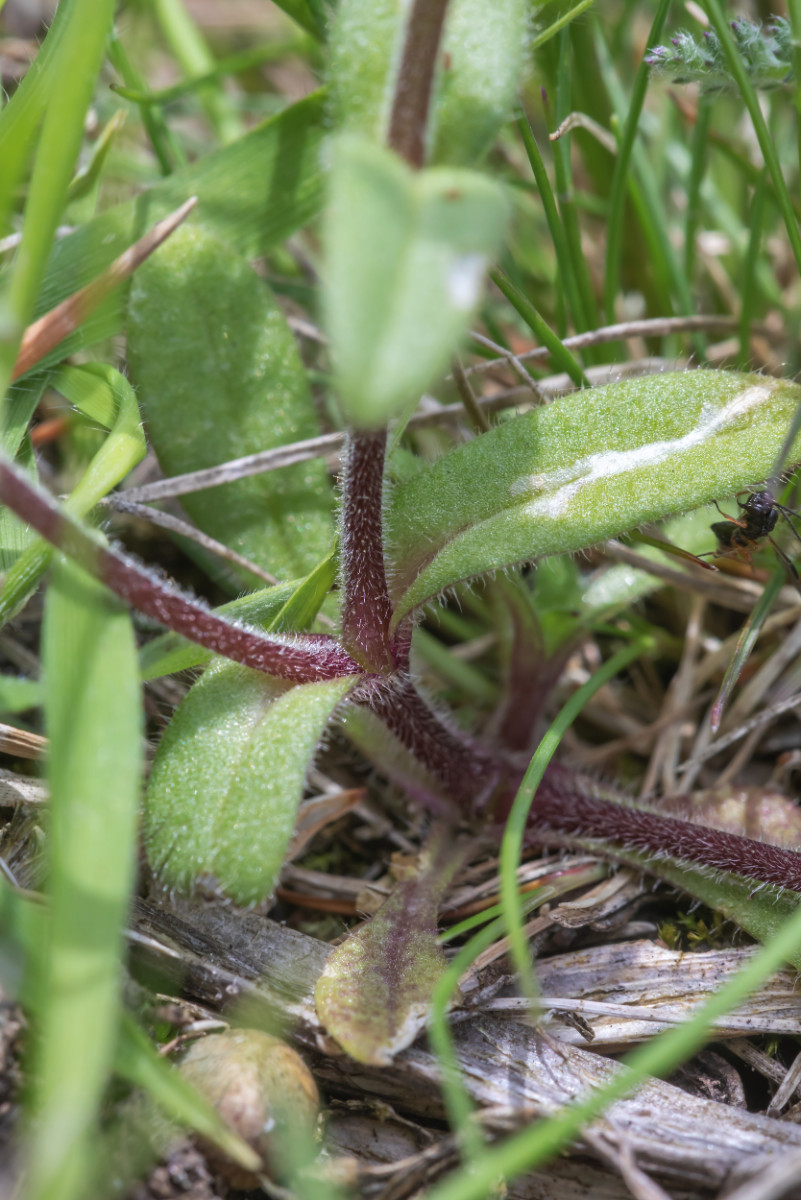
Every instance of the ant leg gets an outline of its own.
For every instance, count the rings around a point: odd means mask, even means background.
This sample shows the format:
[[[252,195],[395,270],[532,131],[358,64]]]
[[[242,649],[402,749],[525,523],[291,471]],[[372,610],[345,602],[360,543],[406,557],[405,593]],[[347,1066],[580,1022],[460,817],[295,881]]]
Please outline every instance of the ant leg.
[[[738,518],[732,516],[724,512],[720,507],[717,501],[713,499],[713,503],[722,517],[726,520],[742,528],[746,528],[746,522]],[[740,507],[744,507],[742,504]]]
[[[782,563],[790,579],[797,591],[801,594],[801,579],[794,564],[784,552],[769,534],[768,539]]]
[[[776,504],[775,506],[782,514],[785,519],[787,525],[788,525],[797,541],[801,544],[801,537],[792,522],[791,516],[801,520],[801,514],[782,505]]]

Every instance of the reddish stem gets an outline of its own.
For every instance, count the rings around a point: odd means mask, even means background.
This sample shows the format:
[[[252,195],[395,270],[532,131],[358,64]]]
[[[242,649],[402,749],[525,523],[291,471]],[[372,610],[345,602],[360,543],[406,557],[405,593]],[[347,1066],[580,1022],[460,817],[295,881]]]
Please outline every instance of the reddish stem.
[[[375,681],[367,698],[370,708],[379,716],[398,739],[442,784],[461,812],[470,814],[486,799],[503,772],[503,764],[487,752],[482,753],[475,743],[451,729],[430,708],[416,690],[410,678],[397,672],[391,682]]]
[[[389,626],[392,610],[387,585],[383,552],[383,479],[386,445],[386,430],[374,432],[354,432],[349,436],[343,493],[341,550],[344,598],[343,603],[343,644],[369,671],[390,672],[395,666],[389,634]]]
[[[86,532],[21,472],[9,463],[0,462],[0,503],[5,504],[37,532],[137,610],[193,641],[240,663],[278,678],[300,683],[361,674],[363,670],[333,639],[319,635],[280,640],[231,623],[157,578],[132,560],[102,545]]]
[[[568,838],[600,841],[599,852],[613,857],[615,845],[656,856],[675,858],[716,871],[727,871],[757,881],[801,892],[801,854],[769,844],[713,828],[631,807],[630,803],[607,800],[593,793],[593,785],[560,764],[551,764],[535,797],[531,812],[531,836],[535,841],[542,833],[553,832]]]
[[[422,167],[425,160],[425,137],[437,55],[449,0],[414,0],[407,26],[407,31],[395,91],[388,135],[388,145],[413,167]]]

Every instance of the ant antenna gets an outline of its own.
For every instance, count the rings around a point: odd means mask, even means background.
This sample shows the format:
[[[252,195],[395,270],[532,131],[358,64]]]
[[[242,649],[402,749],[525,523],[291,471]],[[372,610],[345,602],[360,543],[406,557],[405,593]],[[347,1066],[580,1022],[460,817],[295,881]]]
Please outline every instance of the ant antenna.
[[[774,464],[771,475],[765,487],[773,494],[777,493],[781,485],[781,478],[784,471],[786,461],[795,442],[801,430],[801,401],[800,401],[787,431],[781,448]],[[783,506],[777,505],[781,510]]]

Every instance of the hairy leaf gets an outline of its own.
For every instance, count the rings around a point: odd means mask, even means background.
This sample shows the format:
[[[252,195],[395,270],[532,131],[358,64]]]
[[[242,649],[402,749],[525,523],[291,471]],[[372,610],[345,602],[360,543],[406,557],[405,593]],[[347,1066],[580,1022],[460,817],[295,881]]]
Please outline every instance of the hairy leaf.
[[[499,186],[471,171],[443,167],[414,172],[392,153],[352,135],[341,137],[334,145],[330,203],[326,223],[327,269],[325,307],[342,402],[349,420],[360,427],[377,427],[417,402],[420,394],[453,353],[480,300],[483,275],[498,246],[505,225],[506,204]]]
[[[157,222],[194,194],[199,202],[189,221],[223,238],[237,252],[249,257],[261,256],[315,216],[322,203],[323,176],[318,154],[322,135],[322,94],[318,92],[295,104],[226,147],[181,170],[146,190],[136,199],[110,209],[54,244],[35,315],[42,315],[96,277],[117,257]],[[59,361],[78,348],[118,332],[123,326],[123,299],[118,291],[47,360]]]
[[[230,662],[213,663],[187,696],[164,733],[152,770],[145,805],[144,834],[150,863],[167,885],[189,890],[199,878],[211,882],[240,904],[266,899],[275,883],[291,833],[306,774],[330,715],[354,683],[354,677],[292,687]]]
[[[421,874],[402,881],[371,920],[332,952],[314,990],[317,1012],[332,1037],[357,1061],[379,1065],[387,1064],[414,1040],[426,1022],[434,988],[445,968],[444,953],[436,941],[438,904],[462,856],[452,846],[440,846],[434,860]]]
[[[528,7],[524,0],[494,0],[490,6],[483,0],[457,0],[450,5],[443,37],[443,62],[433,115],[434,123],[431,162],[458,165],[473,165],[491,145],[503,121],[509,117],[516,96],[525,59]]]
[[[546,555],[583,549],[636,526],[705,504],[769,476],[801,396],[798,384],[731,372],[695,371],[668,373],[580,392],[511,420],[438,460],[429,470],[402,483],[392,495],[387,515],[389,583],[396,605],[395,620],[459,580]],[[798,442],[789,457],[793,462],[801,452]]]
[[[292,335],[270,289],[229,246],[196,227],[179,231],[137,274],[132,285],[129,308],[129,359],[152,442],[166,475],[188,472],[318,434],[319,430],[305,373]],[[184,497],[183,505],[200,528],[278,576],[306,573],[323,555],[332,542],[332,496],[324,464],[317,460],[252,477]]]

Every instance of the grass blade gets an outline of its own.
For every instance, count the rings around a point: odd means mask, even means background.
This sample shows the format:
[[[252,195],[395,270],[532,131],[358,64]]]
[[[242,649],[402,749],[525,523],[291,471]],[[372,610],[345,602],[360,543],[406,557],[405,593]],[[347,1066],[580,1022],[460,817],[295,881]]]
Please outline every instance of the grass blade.
[[[141,776],[141,711],[135,645],[129,617],[109,594],[73,565],[59,561],[48,596],[44,630],[45,708],[50,747],[48,771],[51,800],[49,895],[52,915],[47,946],[40,967],[33,1001],[39,1024],[32,1125],[28,1150],[28,1200],[69,1200],[82,1194],[100,1105],[114,1056],[119,1015],[120,965],[124,926],[135,875],[137,818]]]

